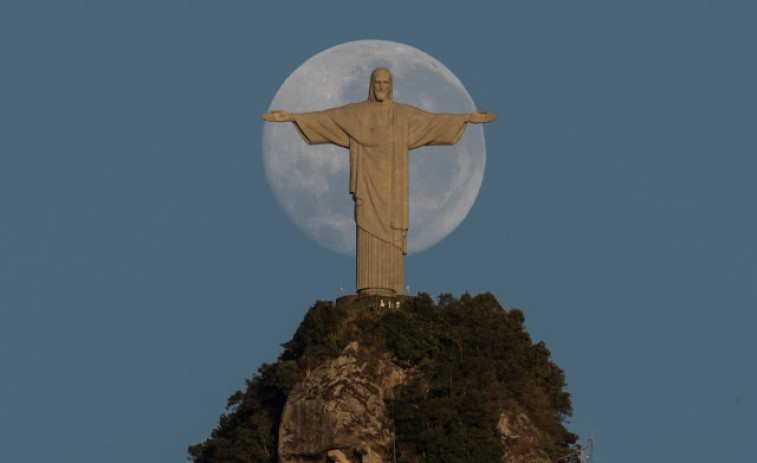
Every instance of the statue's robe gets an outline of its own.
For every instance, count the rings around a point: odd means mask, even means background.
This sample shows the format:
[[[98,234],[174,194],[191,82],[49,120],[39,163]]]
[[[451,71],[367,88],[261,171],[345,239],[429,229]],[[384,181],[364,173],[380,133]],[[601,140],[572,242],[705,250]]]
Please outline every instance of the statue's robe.
[[[403,295],[404,278],[403,256],[407,251],[407,235],[409,215],[408,198],[408,151],[422,146],[454,144],[461,138],[466,126],[466,115],[429,113],[409,105],[390,102],[361,102],[327,110],[293,115],[295,125],[303,139],[309,144],[332,143],[350,150],[350,179],[349,188],[355,202],[355,219],[357,227],[357,294]]]

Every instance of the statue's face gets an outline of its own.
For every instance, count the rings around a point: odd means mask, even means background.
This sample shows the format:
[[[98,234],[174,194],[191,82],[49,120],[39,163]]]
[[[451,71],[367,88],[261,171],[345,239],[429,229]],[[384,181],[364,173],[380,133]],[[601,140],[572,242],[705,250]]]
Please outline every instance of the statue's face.
[[[391,75],[387,70],[380,69],[375,72],[372,83],[374,96],[376,101],[381,102],[387,99],[391,95],[392,79]]]

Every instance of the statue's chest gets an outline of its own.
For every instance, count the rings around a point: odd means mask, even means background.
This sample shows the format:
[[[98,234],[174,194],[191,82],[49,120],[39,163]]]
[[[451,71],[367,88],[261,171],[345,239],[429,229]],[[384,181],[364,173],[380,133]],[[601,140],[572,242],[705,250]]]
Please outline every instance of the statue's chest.
[[[370,111],[361,118],[361,137],[366,145],[371,146],[391,145],[394,138],[394,131],[395,125],[392,111]]]
[[[391,127],[393,120],[392,116],[393,112],[388,110],[370,110],[364,115],[363,122],[366,127],[377,130],[387,129],[387,128]]]

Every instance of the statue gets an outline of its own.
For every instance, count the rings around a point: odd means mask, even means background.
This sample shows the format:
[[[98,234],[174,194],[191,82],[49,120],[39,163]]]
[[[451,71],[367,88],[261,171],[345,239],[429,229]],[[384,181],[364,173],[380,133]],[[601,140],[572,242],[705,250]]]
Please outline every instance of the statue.
[[[261,116],[269,122],[293,122],[305,142],[309,144],[331,143],[349,149],[350,163],[350,192],[355,204],[355,219],[357,231],[357,293],[362,296],[369,295],[394,296],[403,295],[404,279],[404,256],[407,252],[407,236],[409,215],[408,186],[408,151],[422,146],[455,144],[462,136],[467,123],[487,123],[497,118],[496,114],[483,111],[466,114],[430,113],[406,104],[395,103],[393,99],[391,71],[381,67],[374,70],[371,76],[368,100],[322,111],[294,114],[281,110],[273,110]]]

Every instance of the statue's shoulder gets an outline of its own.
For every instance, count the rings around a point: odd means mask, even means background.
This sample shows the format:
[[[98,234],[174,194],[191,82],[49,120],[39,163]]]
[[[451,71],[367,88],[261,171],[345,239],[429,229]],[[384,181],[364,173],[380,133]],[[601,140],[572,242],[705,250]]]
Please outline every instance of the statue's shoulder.
[[[400,103],[394,103],[396,106],[396,110],[399,112],[408,114],[423,111],[418,108],[414,106],[408,104]]]
[[[366,105],[369,103],[364,101],[364,102],[349,103],[342,106],[339,108],[358,108]]]
[[[360,102],[356,103],[349,103],[339,107],[331,108],[329,111],[340,114],[353,114],[359,112],[366,103],[364,102]]]

